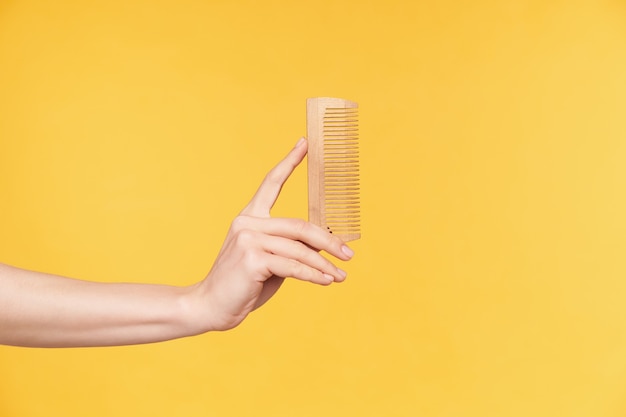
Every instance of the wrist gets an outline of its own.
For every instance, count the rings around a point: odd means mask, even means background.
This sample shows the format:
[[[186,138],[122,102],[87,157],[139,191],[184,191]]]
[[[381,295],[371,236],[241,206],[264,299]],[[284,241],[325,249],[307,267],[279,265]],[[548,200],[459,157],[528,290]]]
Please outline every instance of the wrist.
[[[179,301],[179,313],[181,325],[185,328],[188,336],[199,335],[213,330],[210,323],[205,293],[205,286],[200,282],[184,288]]]

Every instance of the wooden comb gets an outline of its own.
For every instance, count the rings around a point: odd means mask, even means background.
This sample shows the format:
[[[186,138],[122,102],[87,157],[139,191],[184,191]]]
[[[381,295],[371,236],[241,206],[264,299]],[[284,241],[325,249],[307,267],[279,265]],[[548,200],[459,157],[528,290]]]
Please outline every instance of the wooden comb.
[[[309,221],[340,237],[344,242],[360,239],[360,195],[358,150],[358,104],[344,99],[324,97],[307,98],[308,177]]]

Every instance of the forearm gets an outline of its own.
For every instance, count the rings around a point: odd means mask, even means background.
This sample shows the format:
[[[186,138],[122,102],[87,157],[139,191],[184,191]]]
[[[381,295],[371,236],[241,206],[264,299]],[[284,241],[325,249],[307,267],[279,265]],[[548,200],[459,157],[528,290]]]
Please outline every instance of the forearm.
[[[180,287],[146,284],[114,283],[100,283],[84,281],[18,269],[0,264],[0,344],[40,347],[101,346],[136,344],[162,341],[192,335],[204,331],[200,320],[195,320],[197,304],[191,287]]]

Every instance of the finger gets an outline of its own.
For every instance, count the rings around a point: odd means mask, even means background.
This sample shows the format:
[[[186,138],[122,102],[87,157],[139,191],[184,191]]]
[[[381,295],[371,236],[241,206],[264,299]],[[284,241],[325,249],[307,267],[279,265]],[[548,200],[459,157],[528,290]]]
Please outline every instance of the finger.
[[[341,239],[318,226],[300,219],[280,218],[261,218],[246,216],[239,216],[233,223],[233,228],[243,230],[248,229],[271,235],[299,241],[317,250],[323,250],[340,259],[346,261],[352,258],[354,253]]]
[[[267,174],[251,201],[241,213],[242,214],[268,217],[271,209],[276,201],[285,182],[293,171],[301,162],[306,154],[308,145],[305,139],[301,138],[296,145],[283,160],[282,160]]]
[[[339,282],[345,281],[346,273],[316,251],[300,242],[275,236],[265,235],[260,236],[260,245],[265,251],[281,257],[295,260],[328,275],[332,276],[334,281]]]
[[[335,281],[333,277],[318,270],[302,263],[294,259],[285,258],[277,255],[266,253],[265,264],[270,272],[275,275],[281,277],[291,277],[299,280],[306,281],[322,285],[328,285]]]

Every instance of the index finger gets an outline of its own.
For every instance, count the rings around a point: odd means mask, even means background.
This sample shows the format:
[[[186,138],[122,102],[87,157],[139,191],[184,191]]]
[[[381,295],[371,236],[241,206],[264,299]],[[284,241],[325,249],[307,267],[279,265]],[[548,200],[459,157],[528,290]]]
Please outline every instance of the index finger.
[[[301,138],[287,156],[276,165],[266,176],[253,197],[246,207],[242,210],[241,214],[245,215],[263,217],[268,217],[271,209],[276,201],[284,184],[294,170],[302,161],[307,152],[308,144],[305,138]]]

